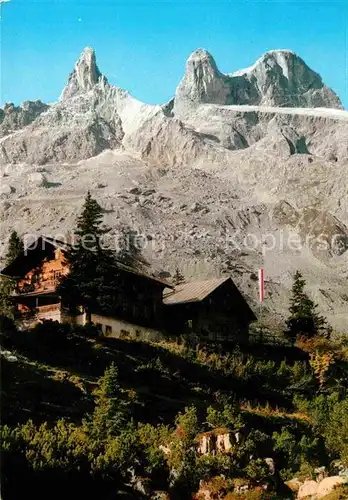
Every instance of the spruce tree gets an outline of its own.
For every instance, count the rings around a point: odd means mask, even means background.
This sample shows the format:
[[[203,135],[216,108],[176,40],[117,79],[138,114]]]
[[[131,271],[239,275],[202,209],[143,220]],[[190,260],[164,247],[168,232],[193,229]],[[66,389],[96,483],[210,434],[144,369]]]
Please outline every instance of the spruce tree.
[[[82,213],[78,218],[75,233],[77,240],[65,256],[69,267],[69,274],[63,278],[57,289],[62,298],[63,304],[67,305],[72,312],[76,312],[77,306],[83,306],[87,315],[87,322],[91,320],[92,311],[98,312],[102,309],[112,310],[119,297],[116,292],[117,288],[120,284],[115,266],[115,256],[113,251],[103,247],[102,237],[107,230],[102,228],[103,213],[99,204],[91,196],[89,191],[83,206]]]
[[[96,397],[95,402],[95,407],[91,421],[93,434],[97,437],[104,438],[110,435],[118,434],[126,425],[130,419],[130,412],[127,402],[124,398],[118,380],[118,371],[116,366],[113,362],[105,371],[103,376],[98,380],[98,387],[94,393]]]
[[[174,285],[178,285],[183,283],[185,282],[185,278],[184,276],[178,267],[177,267],[174,274],[173,279],[173,283]]]
[[[313,302],[304,291],[305,283],[301,273],[297,271],[294,276],[294,280],[292,290],[291,304],[289,309],[290,315],[286,323],[287,327],[286,333],[290,337],[295,338],[298,336],[304,336],[308,338],[311,338],[317,335],[329,337],[331,332],[331,329],[324,317],[318,314],[317,309],[318,305]]]
[[[8,265],[12,263],[15,259],[24,249],[24,245],[22,240],[19,236],[17,232],[14,230],[11,234],[9,238],[7,254],[6,255],[6,264]]]
[[[2,316],[13,319],[15,314],[15,309],[13,301],[11,298],[11,296],[15,287],[15,282],[11,279],[5,276],[0,276],[0,316]]]
[[[101,228],[103,217],[103,211],[101,207],[95,199],[94,200],[88,190],[84,203],[82,212],[77,220],[77,228],[75,233],[80,240],[84,240],[83,243],[86,248],[94,250],[100,246],[102,234],[105,234],[106,230]],[[90,242],[88,237],[92,237]],[[92,241],[94,237],[95,241]]]
[[[15,307],[13,301],[11,297],[14,290],[16,286],[16,281],[6,276],[1,276],[0,281],[0,315],[2,316],[9,317],[13,319],[15,315]],[[24,245],[22,240],[19,236],[15,229],[11,234],[9,238],[8,247],[7,253],[5,259],[7,265],[11,264],[16,258],[24,249]]]

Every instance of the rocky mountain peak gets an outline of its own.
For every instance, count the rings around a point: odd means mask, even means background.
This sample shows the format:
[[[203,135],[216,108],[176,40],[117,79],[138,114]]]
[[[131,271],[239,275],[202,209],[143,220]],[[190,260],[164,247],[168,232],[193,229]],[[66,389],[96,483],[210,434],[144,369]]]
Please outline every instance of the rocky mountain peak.
[[[173,99],[162,107],[147,105],[131,97],[127,92],[106,83],[97,66],[94,51],[86,48],[71,74],[61,102],[48,106],[38,102],[27,102],[20,107],[10,104],[0,111],[0,207],[5,216],[0,229],[5,240],[10,231],[41,233],[50,228],[51,234],[70,231],[76,217],[76,210],[89,188],[105,208],[105,222],[115,236],[122,223],[127,223],[145,235],[159,235],[146,249],[146,257],[170,270],[179,266],[187,278],[202,279],[231,273],[247,297],[256,299],[255,270],[264,265],[269,279],[267,309],[288,315],[288,298],[284,289],[291,286],[291,275],[297,268],[303,271],[311,295],[334,328],[347,330],[347,207],[348,112],[335,109],[312,109],[316,107],[338,108],[339,99],[300,58],[290,51],[272,51],[265,54],[250,68],[234,74],[222,74],[209,52],[200,48],[188,58],[185,74]],[[266,239],[264,235],[274,235],[274,241]]]
[[[289,78],[291,75],[291,69],[295,66],[300,67],[302,66],[311,71],[302,59],[298,57],[295,53],[289,50],[271,50],[262,55],[255,63],[252,67],[245,70],[247,73],[261,67],[269,71],[275,68],[279,69],[279,73],[283,75],[285,78]],[[316,76],[320,76],[313,72],[312,72]]]
[[[0,138],[5,136],[30,124],[42,113],[49,109],[49,106],[39,100],[35,101],[26,101],[20,106],[16,106],[11,102],[5,104],[3,109],[0,108]]]
[[[309,80],[319,88],[323,86],[322,80],[319,74],[310,69],[304,61],[292,51],[285,49],[281,49],[279,50],[272,50],[265,53],[250,67],[232,73],[231,76],[262,77],[262,75],[270,74],[272,77],[285,78],[289,81],[306,84],[306,79]]]
[[[187,106],[190,107],[199,103],[208,103],[213,102],[224,103],[230,92],[229,86],[225,76],[218,69],[215,61],[213,57],[207,50],[200,48],[193,52],[189,57],[186,63],[186,69],[185,74],[176,91],[176,96],[175,101],[178,112],[178,106],[182,108]]]
[[[186,73],[184,79],[197,87],[199,87],[207,83],[213,79],[218,78],[223,75],[219,71],[215,61],[213,57],[207,50],[200,48],[193,52],[189,57],[186,63]]]
[[[254,65],[249,68],[232,74],[232,76],[242,75],[251,82],[255,81],[255,85],[260,95],[260,104],[290,107],[317,107],[342,108],[342,105],[337,95],[323,83],[321,76],[310,68],[305,61],[292,51],[291,50],[272,50],[267,52],[256,61]]]
[[[60,100],[65,100],[79,93],[88,91],[94,88],[99,83],[107,83],[106,77],[102,75],[98,68],[94,49],[90,47],[86,47],[82,53],[69,77],[68,82],[61,95]]]
[[[218,72],[215,61],[213,57],[206,49],[202,48],[199,48],[192,52],[187,61],[186,66],[188,70],[193,66],[197,65],[201,65],[205,64]]]
[[[298,56],[293,51],[285,49],[268,51],[264,54],[250,67],[230,74],[224,74],[220,72],[211,54],[203,49],[199,49],[192,53],[186,64],[186,72],[177,89],[175,98],[174,111],[179,117],[191,112],[193,106],[206,103],[225,105],[255,105],[285,107],[322,107],[343,109],[342,105],[337,95],[324,84],[320,75],[315,72]]]

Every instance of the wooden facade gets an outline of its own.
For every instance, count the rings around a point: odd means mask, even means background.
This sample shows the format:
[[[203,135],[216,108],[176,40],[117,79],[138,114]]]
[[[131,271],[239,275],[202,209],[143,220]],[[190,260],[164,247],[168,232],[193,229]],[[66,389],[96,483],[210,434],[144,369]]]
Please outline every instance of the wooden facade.
[[[17,285],[18,293],[54,291],[60,280],[63,276],[68,274],[69,270],[65,260],[63,251],[59,248],[55,248],[52,254],[49,253],[39,265],[30,270],[23,278],[19,280]]]
[[[61,315],[60,299],[56,291],[56,288],[61,278],[70,271],[64,257],[64,253],[67,246],[60,242],[53,243],[50,238],[40,237],[35,241],[10,264],[6,268],[2,270],[2,274],[13,278],[17,280],[14,297],[19,313],[28,318],[36,316],[37,319],[51,319],[60,321]]]
[[[115,293],[115,303],[112,310],[107,312],[96,309],[92,310],[92,322],[93,320],[93,315],[105,318],[110,317],[109,325],[113,329],[110,333],[114,333],[115,328],[110,325],[116,325],[117,321],[111,321],[111,319],[123,321],[129,325],[131,324],[149,328],[162,329],[164,324],[165,319],[163,313],[163,291],[168,285],[162,281],[141,273],[120,263],[115,268],[115,272],[118,276],[119,288]]]
[[[84,313],[72,315],[62,304],[57,291],[57,287],[61,279],[69,273],[69,267],[64,255],[68,250],[68,245],[48,237],[41,236],[2,271],[2,274],[17,279],[17,284],[14,299],[23,318],[32,318],[32,323],[45,319],[51,319],[59,321],[85,325],[86,319]],[[117,333],[116,328],[121,328],[123,323],[124,329],[129,329],[131,325],[153,330],[162,329],[164,324],[162,295],[164,288],[168,287],[167,283],[129,267],[120,262],[115,263],[115,273],[120,281],[122,293],[118,292],[121,300],[115,302],[115,309],[106,316],[102,311],[95,309],[93,312],[97,323],[101,323],[108,327],[108,334]]]
[[[191,334],[210,341],[230,341],[247,336],[250,323],[257,319],[231,278],[226,278],[215,279],[198,282],[185,283],[180,285],[173,290],[166,291],[164,297],[169,332],[182,332],[182,334]]]
[[[96,309],[92,310],[91,320],[100,326],[105,336],[117,336],[123,333],[154,339],[160,332],[172,335],[195,335],[207,340],[224,341],[247,335],[249,324],[256,319],[248,304],[230,278],[224,278],[186,283],[173,287],[163,281],[140,272],[119,262],[114,266],[120,286],[115,293],[116,300],[112,311],[107,312]],[[32,316],[33,324],[41,320],[48,319],[84,325],[87,317],[81,307],[80,314],[71,315],[62,305],[57,289],[60,280],[70,272],[65,257],[68,247],[65,243],[41,236],[33,245],[28,248],[3,270],[2,274],[18,279],[14,299],[23,318]]]

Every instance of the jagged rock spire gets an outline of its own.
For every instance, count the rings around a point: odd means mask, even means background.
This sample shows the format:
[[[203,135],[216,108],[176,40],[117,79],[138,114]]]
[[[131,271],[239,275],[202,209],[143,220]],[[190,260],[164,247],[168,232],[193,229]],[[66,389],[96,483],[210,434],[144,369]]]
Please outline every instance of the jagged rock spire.
[[[182,100],[185,107],[194,104],[215,102],[224,103],[228,98],[230,91],[228,84],[226,86],[226,77],[219,71],[212,55],[207,50],[200,48],[193,52],[188,59],[186,65],[186,72],[176,91],[176,109]]]
[[[203,49],[199,49],[192,53],[187,61],[185,74],[176,91],[174,106],[174,114],[180,118],[192,113],[192,108],[203,103],[226,105],[234,104],[239,105],[253,105],[291,107],[317,107],[342,108],[342,104],[336,94],[324,84],[320,76],[308,67],[302,59],[290,50],[273,50],[266,53],[257,60],[251,67],[229,74],[224,74],[220,72],[211,54]]]
[[[277,106],[302,107],[319,107],[342,108],[342,105],[337,95],[323,83],[321,76],[310,68],[300,57],[291,50],[283,49],[269,51],[264,54],[249,68],[235,72],[231,76],[242,76],[251,83],[254,83],[259,95],[256,104]]]
[[[101,73],[97,65],[94,49],[87,46],[83,51],[72,72],[69,77],[68,82],[61,95],[60,100],[65,100],[73,96],[73,95],[91,90],[94,86],[101,82],[106,83],[107,81],[105,77]]]

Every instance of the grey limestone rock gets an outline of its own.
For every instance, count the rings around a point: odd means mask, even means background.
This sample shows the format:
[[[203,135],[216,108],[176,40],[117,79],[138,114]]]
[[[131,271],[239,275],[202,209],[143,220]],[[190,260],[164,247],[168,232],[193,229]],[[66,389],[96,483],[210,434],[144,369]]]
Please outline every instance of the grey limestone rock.
[[[174,116],[184,116],[193,107],[205,103],[224,105],[253,105],[291,107],[325,107],[342,109],[342,105],[337,95],[324,84],[320,76],[308,67],[304,61],[292,51],[286,50],[277,50],[269,51],[259,58],[253,66],[244,70],[240,70],[230,74],[224,74],[219,71],[214,59],[210,53],[203,49],[199,49],[192,53],[186,64],[186,72],[176,91],[174,106]]]

